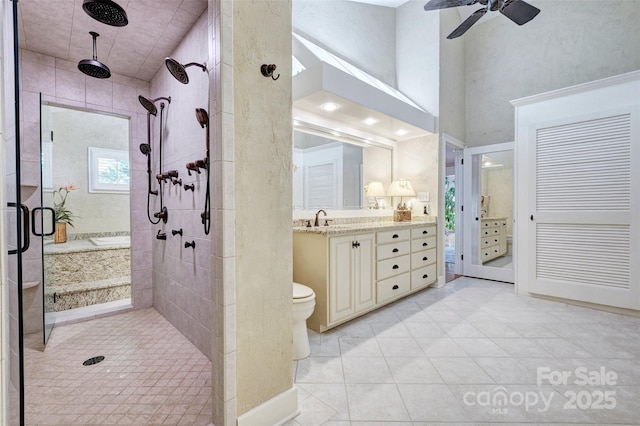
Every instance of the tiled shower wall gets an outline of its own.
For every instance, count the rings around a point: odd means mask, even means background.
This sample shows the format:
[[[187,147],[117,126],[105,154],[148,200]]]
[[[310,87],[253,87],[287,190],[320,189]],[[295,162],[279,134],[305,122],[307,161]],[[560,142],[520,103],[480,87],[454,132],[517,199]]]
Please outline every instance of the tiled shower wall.
[[[177,81],[163,65],[151,81],[150,93],[152,98],[171,97],[171,103],[166,103],[163,131],[163,171],[177,170],[183,185],[163,184],[162,189],[164,204],[168,210],[168,220],[153,226],[153,306],[211,360],[212,294],[211,240],[214,234],[212,226],[210,235],[205,234],[200,215],[204,210],[207,175],[206,170],[189,175],[185,167],[186,163],[204,159],[206,155],[206,129],[201,127],[196,118],[195,108],[209,109],[209,73],[213,68],[209,60],[208,23],[208,14],[205,12],[170,56],[184,64],[194,62],[207,65],[208,72],[204,72],[199,67],[193,66],[186,69],[190,81],[186,85]],[[154,133],[152,146],[155,160],[154,173],[159,172],[159,112],[153,122]],[[152,197],[152,211],[160,211],[159,197]],[[211,128],[211,156],[216,142],[214,128]],[[167,235],[166,241],[154,238],[158,231]],[[183,188],[188,184],[195,184],[195,191],[187,191]],[[195,241],[195,248],[185,248],[184,243]],[[172,231],[182,229],[182,235],[172,235]],[[214,126],[215,117],[210,116],[210,126]],[[213,184],[210,190],[212,201],[214,197]],[[153,187],[159,187],[156,180]]]
[[[55,104],[130,117],[131,187],[132,302],[135,309],[152,306],[151,257],[151,227],[146,218],[146,159],[140,153],[138,146],[146,141],[146,112],[138,102],[137,95],[149,96],[149,82],[114,74],[107,81],[89,77],[79,72],[75,63],[22,49],[20,53],[21,69],[21,146],[23,194],[23,203],[32,208],[40,205],[39,187],[40,177],[40,111],[39,93],[44,100]],[[25,333],[35,332],[42,329],[42,283],[35,287],[24,291]],[[41,258],[40,245],[35,243],[24,254],[24,282],[41,281]],[[87,155],[79,152],[79,159]]]

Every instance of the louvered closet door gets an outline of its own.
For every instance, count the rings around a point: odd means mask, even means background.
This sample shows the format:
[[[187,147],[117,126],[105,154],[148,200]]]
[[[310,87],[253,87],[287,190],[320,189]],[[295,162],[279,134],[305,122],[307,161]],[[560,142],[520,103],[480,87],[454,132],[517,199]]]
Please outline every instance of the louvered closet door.
[[[531,135],[534,144],[535,177],[531,182],[535,196],[529,230],[529,244],[533,244],[533,267],[529,269],[530,292],[606,305],[636,309],[640,308],[638,267],[633,264],[632,252],[638,252],[633,239],[638,237],[638,230],[634,228],[633,214],[637,209],[639,186],[633,158],[639,154],[637,127],[635,110],[601,113],[593,116],[534,128]]]

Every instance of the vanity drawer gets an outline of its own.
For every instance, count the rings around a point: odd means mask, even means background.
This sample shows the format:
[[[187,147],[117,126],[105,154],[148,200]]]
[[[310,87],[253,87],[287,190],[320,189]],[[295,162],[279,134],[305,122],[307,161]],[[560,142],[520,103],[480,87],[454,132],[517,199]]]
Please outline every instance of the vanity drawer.
[[[411,288],[414,289],[426,286],[431,284],[435,282],[437,277],[436,272],[436,263],[422,268],[412,271],[411,276]]]
[[[489,228],[483,228],[481,234],[483,237],[492,235],[496,235],[500,234],[500,228],[497,228],[491,227]]]
[[[487,248],[497,244],[499,244],[500,240],[498,236],[490,236],[486,237],[483,237],[481,243],[481,247],[483,248]]]
[[[399,241],[408,240],[410,235],[410,229],[400,229],[402,230],[385,231],[377,232],[377,244],[384,244]]]
[[[377,279],[380,280],[407,272],[410,270],[410,255],[405,255],[385,260],[377,261]]]
[[[483,219],[482,223],[482,227],[485,228],[493,227],[497,227],[500,225],[500,221],[496,221],[490,220],[484,221]]]
[[[411,258],[411,265],[412,269],[419,268],[436,262],[436,249],[434,248],[428,250],[412,253]]]
[[[425,227],[415,228],[411,229],[411,238],[413,239],[422,237],[426,237],[435,236],[436,234],[436,226],[429,226]]]
[[[381,260],[399,256],[409,254],[410,250],[410,245],[409,241],[400,242],[382,245],[377,245],[377,260]]]
[[[377,282],[377,303],[379,303],[396,298],[408,292],[411,287],[411,274],[407,272],[407,273],[381,281]]]
[[[432,237],[415,239],[411,241],[411,248],[412,252],[434,248],[436,247],[436,237],[434,236]]]
[[[500,246],[498,245],[494,245],[494,246],[487,248],[483,248],[481,261],[484,261],[498,256],[500,252]]]

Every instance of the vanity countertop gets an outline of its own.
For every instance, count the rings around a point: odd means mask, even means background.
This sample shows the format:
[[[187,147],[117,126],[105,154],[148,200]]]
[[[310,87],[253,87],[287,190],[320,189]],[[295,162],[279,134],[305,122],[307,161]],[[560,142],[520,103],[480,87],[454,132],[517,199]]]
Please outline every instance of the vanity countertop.
[[[384,221],[341,224],[314,227],[298,226],[293,227],[293,232],[320,234],[330,236],[363,232],[392,230],[399,229],[406,229],[423,226],[436,226],[435,217],[433,220],[429,221],[422,220],[418,221],[404,222]]]

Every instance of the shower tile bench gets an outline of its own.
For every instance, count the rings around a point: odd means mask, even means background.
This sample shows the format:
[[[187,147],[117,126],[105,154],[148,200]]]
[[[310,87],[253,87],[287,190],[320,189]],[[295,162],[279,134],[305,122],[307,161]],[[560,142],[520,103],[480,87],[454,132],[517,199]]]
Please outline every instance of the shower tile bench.
[[[45,244],[45,306],[49,312],[58,312],[70,309],[119,300],[131,297],[130,258],[130,249],[128,245],[95,246],[86,240],[77,240],[61,244]]]

